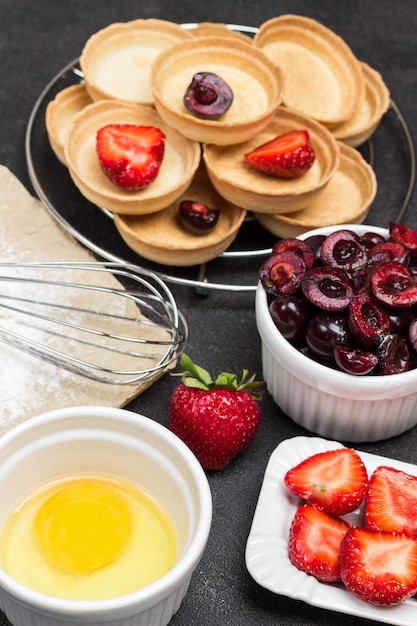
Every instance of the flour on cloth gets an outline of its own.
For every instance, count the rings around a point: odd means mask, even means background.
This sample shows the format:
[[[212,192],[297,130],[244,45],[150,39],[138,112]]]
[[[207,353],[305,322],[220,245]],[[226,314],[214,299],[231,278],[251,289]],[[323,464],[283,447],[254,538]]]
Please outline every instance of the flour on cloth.
[[[154,377],[133,385],[112,385],[89,380],[0,342],[0,434],[33,416],[53,409],[77,405],[97,405],[121,407],[135,397],[162,375],[163,371],[157,372]],[[0,166],[0,262],[61,261],[95,261],[94,256],[70,236],[52,217],[40,201],[32,197],[16,177],[5,166]],[[105,274],[105,286],[120,287],[120,283],[110,274]],[[166,331],[162,329],[152,330],[153,338],[167,339]],[[7,322],[7,312],[1,312],[0,325]],[[81,273],[78,282],[88,282],[88,277]],[[111,366],[117,366],[117,356],[112,358]],[[144,363],[134,364],[140,369],[145,368]],[[96,356],[88,353],[87,358]]]

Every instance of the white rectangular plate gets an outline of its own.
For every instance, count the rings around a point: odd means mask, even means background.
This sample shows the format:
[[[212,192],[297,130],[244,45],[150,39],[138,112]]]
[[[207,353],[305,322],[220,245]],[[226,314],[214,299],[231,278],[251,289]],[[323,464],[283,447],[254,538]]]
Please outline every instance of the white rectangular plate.
[[[342,585],[322,583],[294,567],[288,558],[288,539],[291,522],[300,501],[289,493],[284,484],[284,476],[287,470],[313,454],[343,447],[340,443],[315,437],[296,437],[283,441],[272,454],[267,466],[247,543],[245,557],[248,570],[256,582],[265,588],[277,594],[300,600],[318,607],[398,626],[417,626],[417,595],[395,607],[378,607],[361,600]],[[417,476],[417,466],[383,457],[358,451],[370,475],[378,465],[387,465]],[[362,508],[345,517],[352,524],[362,525]]]

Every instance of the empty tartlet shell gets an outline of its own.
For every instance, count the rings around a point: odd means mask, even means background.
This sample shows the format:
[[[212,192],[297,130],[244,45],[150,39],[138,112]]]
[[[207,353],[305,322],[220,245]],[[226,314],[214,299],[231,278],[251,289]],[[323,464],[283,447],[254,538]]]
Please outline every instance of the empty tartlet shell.
[[[311,205],[304,209],[288,215],[276,214],[263,214],[257,213],[256,217],[264,228],[278,237],[284,238],[297,237],[302,234],[313,229],[329,226],[363,222],[375,197],[377,189],[376,177],[372,168],[356,149],[340,142],[340,166],[322,193]]]
[[[65,159],[73,181],[83,195],[91,202],[114,213],[143,214],[161,210],[178,198],[189,185],[200,161],[201,151],[198,143],[190,141],[162,121],[154,108],[148,106],[112,100],[102,100],[85,107],[74,119],[65,148]],[[96,151],[96,135],[98,130],[109,124],[129,124],[151,126],[161,129],[166,135],[164,156],[158,175],[153,182],[137,191],[124,190],[110,181],[102,170]]]
[[[152,91],[150,81],[150,69],[157,55],[179,41],[189,40],[193,36],[177,24],[168,20],[152,19],[136,19],[128,22],[116,22],[96,32],[86,41],[79,60],[88,92],[93,100],[106,99],[114,99],[149,104],[153,103]]]
[[[233,28],[224,23],[210,22],[201,22],[196,24],[194,28],[191,28],[189,32],[194,36],[202,37],[209,36],[216,36],[237,38],[248,43],[252,44],[254,40],[250,36],[240,31],[236,28]]]
[[[365,95],[362,102],[352,118],[343,124],[333,127],[332,132],[336,138],[351,146],[356,147],[361,145],[370,138],[378,126],[383,116],[389,108],[390,104],[390,93],[382,78],[381,74],[367,64],[362,62],[361,65],[365,80]]]
[[[91,99],[84,84],[76,84],[65,88],[57,94],[53,100],[48,103],[45,115],[45,123],[49,141],[52,149],[59,160],[66,166],[64,147],[67,141],[69,130],[72,124],[73,118],[88,105],[92,103]]]
[[[203,155],[211,181],[219,193],[231,202],[248,210],[266,213],[288,213],[299,210],[310,204],[324,189],[339,166],[340,150],[339,142],[335,139],[328,129],[314,120],[286,107],[279,107],[270,124],[260,133],[249,141],[233,146],[218,146],[206,143],[203,147]],[[244,155],[274,138],[292,130],[308,130],[310,142],[315,152],[315,160],[311,168],[300,177],[292,179],[283,179],[265,174],[254,169],[245,160]]]
[[[213,36],[211,37],[196,37],[173,46],[158,56],[152,68],[152,82],[155,105],[162,119],[190,139],[204,143],[214,143],[222,145],[228,145],[245,141],[257,134],[268,124],[282,100],[284,84],[281,72],[266,56],[263,52],[252,45],[237,38]],[[231,87],[234,97],[233,102],[228,111],[216,119],[203,119],[188,111],[183,102],[183,98],[194,75],[200,71],[212,72],[220,76]]]
[[[254,45],[262,49],[269,58],[281,68],[285,79],[285,90],[283,102],[287,106],[300,110],[329,127],[343,123],[352,118],[364,95],[365,83],[360,63],[344,40],[330,29],[311,18],[289,14],[273,18],[263,23],[254,37]]]
[[[138,254],[147,259],[164,265],[189,266],[207,262],[217,257],[228,248],[235,238],[246,215],[246,211],[228,202],[217,193],[210,183],[202,163],[190,186],[177,201],[173,203],[164,210],[147,216],[137,216],[115,215],[115,225],[126,244]],[[200,235],[191,233],[181,224],[179,216],[179,205],[182,200],[195,200],[201,202],[214,209],[220,209],[219,219],[213,230],[206,234]]]

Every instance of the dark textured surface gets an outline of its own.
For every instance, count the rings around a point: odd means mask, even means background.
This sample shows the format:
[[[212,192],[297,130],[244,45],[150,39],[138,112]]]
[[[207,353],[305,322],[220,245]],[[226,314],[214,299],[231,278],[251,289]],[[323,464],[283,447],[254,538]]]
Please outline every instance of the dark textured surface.
[[[165,1],[111,0],[0,0],[0,70],[1,82],[0,163],[7,166],[32,191],[25,155],[25,131],[31,111],[43,88],[63,67],[78,56],[85,41],[92,33],[114,21],[124,21],[139,17],[155,17],[181,22],[215,21],[258,26],[263,21],[281,13],[298,13],[316,18],[334,30],[348,42],[357,56],[381,72],[414,137],[417,132],[416,106],[417,88],[417,13],[415,0],[401,0],[391,3],[374,0],[346,0],[342,3],[331,0],[277,0],[192,2],[188,0]],[[282,439],[306,433],[278,410],[267,394],[262,403],[262,425],[252,445],[223,471],[209,475],[214,507],[212,531],[206,552],[193,578],[190,590],[180,610],[171,622],[172,626],[273,626],[312,626],[338,623],[342,626],[352,626],[376,622],[334,613],[267,592],[252,580],[245,567],[244,550],[263,476],[270,455]],[[198,297],[192,289],[173,285],[173,291],[190,325],[189,355],[215,375],[221,369],[239,372],[245,367],[261,376],[260,344],[255,323],[253,293],[212,292],[208,297]],[[407,190],[409,159],[404,136],[395,115],[390,111],[375,137],[375,164],[379,187],[378,196],[368,218],[369,223],[385,226],[395,217]],[[128,407],[167,425],[170,395],[178,380],[167,375]],[[389,441],[355,446],[360,449],[417,464],[417,428],[407,433]],[[216,266],[216,271],[227,280],[253,280],[253,263],[227,263]],[[52,155],[42,167],[58,198],[65,180]],[[404,217],[405,222],[417,228],[414,194]],[[0,626],[9,624],[0,614]]]

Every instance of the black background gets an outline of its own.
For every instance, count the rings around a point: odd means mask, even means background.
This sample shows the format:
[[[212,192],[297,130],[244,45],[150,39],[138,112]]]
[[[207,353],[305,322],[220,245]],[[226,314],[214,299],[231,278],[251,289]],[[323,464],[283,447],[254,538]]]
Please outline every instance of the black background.
[[[296,13],[316,18],[344,38],[358,58],[380,71],[414,138],[417,132],[416,106],[417,86],[417,6],[414,0],[383,2],[376,0],[346,0],[342,3],[331,0],[269,0],[243,1],[213,0],[209,2],[161,0],[0,0],[0,163],[8,167],[33,194],[25,154],[25,136],[28,120],[39,94],[58,72],[79,54],[87,38],[96,31],[112,22],[151,17],[183,23],[209,21],[258,26],[264,21],[282,13]],[[245,567],[244,550],[267,462],[275,447],[284,439],[307,433],[285,416],[266,394],[262,402],[262,423],[254,442],[223,471],[208,474],[213,496],[213,526],[206,551],[193,577],[190,589],[180,610],[171,622],[172,626],[273,626],[312,626],[338,623],[342,626],[358,626],[377,622],[335,613],[270,593],[253,581]],[[205,297],[198,296],[193,288],[172,284],[171,288],[191,328],[187,354],[214,375],[223,370],[240,372],[244,367],[262,377],[260,344],[254,313],[254,292],[212,291]],[[375,165],[378,181],[378,195],[367,219],[368,223],[385,226],[397,216],[407,191],[410,172],[410,159],[404,133],[395,114],[390,110],[374,137]],[[127,407],[167,425],[170,396],[179,379],[166,376]],[[355,445],[358,449],[417,464],[417,428],[400,436],[384,442]],[[214,275],[227,283],[256,285],[253,261],[231,262],[223,259],[213,265]],[[65,175],[51,153],[42,164],[42,174],[59,196],[66,183]],[[413,193],[403,218],[407,224],[417,228],[415,197]],[[115,238],[110,242],[104,226],[102,244],[112,246],[118,253],[120,242]],[[88,212],[78,227],[96,231]],[[10,623],[0,614],[0,626]]]

